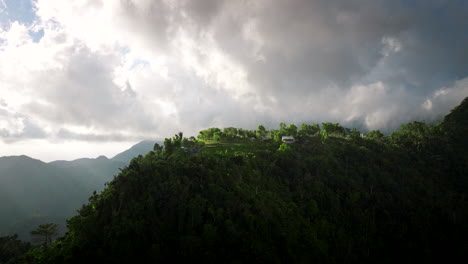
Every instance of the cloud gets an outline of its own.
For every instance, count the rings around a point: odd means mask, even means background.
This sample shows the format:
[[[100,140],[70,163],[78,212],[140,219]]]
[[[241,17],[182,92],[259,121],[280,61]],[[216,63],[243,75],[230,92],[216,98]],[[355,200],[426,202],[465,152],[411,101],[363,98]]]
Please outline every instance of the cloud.
[[[422,115],[428,118],[428,121],[432,121],[437,120],[441,118],[451,111],[454,107],[460,104],[463,99],[467,97],[468,91],[468,77],[461,80],[456,81],[452,86],[448,87],[444,87],[437,90],[426,99],[421,105],[425,112],[427,112]]]
[[[4,100],[0,98],[0,137],[2,137],[5,142],[14,142],[19,140],[30,139],[35,139],[44,138],[47,136],[47,132],[43,130],[40,126],[32,121],[26,116],[14,112],[13,110],[9,109],[8,105]]]
[[[272,127],[281,122],[313,122],[336,121],[348,126],[357,126],[364,129],[396,129],[401,123],[417,120],[435,121],[468,96],[466,81],[468,77],[468,37],[466,33],[468,4],[462,1],[445,2],[435,1],[373,1],[369,0],[341,1],[320,0],[260,1],[168,0],[76,1],[38,0],[34,2],[35,20],[31,23],[13,22],[0,30],[0,96],[10,109],[2,131],[4,140],[14,134],[18,138],[32,137],[33,132],[27,132],[29,127],[48,140],[117,141],[167,137],[180,130],[193,135],[200,129],[213,126],[236,126],[253,128],[262,123]],[[45,32],[41,38],[31,38],[31,32]]]
[[[79,133],[71,131],[67,129],[60,129],[57,134],[60,139],[65,140],[74,140],[92,142],[108,142],[137,141],[141,139],[137,136],[131,135],[126,135],[122,133],[107,133],[103,132],[99,133]]]
[[[43,87],[37,95],[42,102],[34,101],[24,107],[31,113],[38,113],[42,117],[56,123],[64,123],[97,127],[104,127],[110,129],[123,128],[122,119],[127,120],[124,126],[134,126],[138,128],[153,127],[153,119],[145,119],[146,115],[145,110],[141,108],[130,93],[113,83],[113,67],[116,63],[117,58],[112,55],[104,55],[91,52],[84,47],[78,45],[67,51],[67,58],[60,69],[54,71],[50,70],[47,75],[39,75],[35,81]]]

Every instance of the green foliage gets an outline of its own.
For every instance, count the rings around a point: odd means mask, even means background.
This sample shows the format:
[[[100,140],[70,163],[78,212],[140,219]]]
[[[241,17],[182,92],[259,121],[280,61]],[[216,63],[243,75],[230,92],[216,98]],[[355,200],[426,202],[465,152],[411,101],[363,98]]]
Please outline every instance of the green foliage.
[[[393,144],[394,144],[409,151],[421,153],[425,151],[425,146],[429,144],[429,141],[431,136],[431,132],[429,127],[423,122],[418,122],[417,121],[402,125],[400,129],[390,134],[390,138]]]
[[[286,127],[285,132],[287,135],[295,137],[297,136],[297,126],[293,124],[290,124],[290,125]]]
[[[307,141],[290,145],[272,141],[248,140],[249,131],[237,129],[237,138],[244,137],[244,142],[209,142],[197,153],[165,149],[161,156],[153,152],[136,158],[99,194],[94,194],[75,216],[68,221],[69,233],[46,250],[33,251],[32,258],[50,263],[82,263],[91,260],[104,263],[192,262],[199,263],[376,263],[417,262],[450,263],[466,255],[466,237],[468,233],[468,211],[465,161],[453,155],[467,156],[466,149],[461,149],[450,136],[445,125],[429,127],[420,121],[403,126],[388,138],[378,136],[361,139],[359,131],[352,131],[346,139],[327,135],[343,135],[344,129],[337,124],[325,123],[321,132],[322,138],[310,136]],[[275,136],[292,127],[281,124],[280,129],[268,131]],[[214,131],[234,137],[234,129]],[[186,142],[178,137],[166,140],[172,147],[177,139]]]
[[[220,141],[221,140],[222,132],[215,132],[213,135],[212,139],[216,141]]]
[[[154,152],[157,153],[162,153],[163,149],[163,146],[162,146],[157,143],[155,143],[153,149]]]
[[[255,133],[257,138],[261,140],[265,140],[267,138],[268,132],[264,126],[263,125],[259,125],[256,131],[256,133]]]
[[[293,124],[288,125],[288,126],[284,123],[280,123],[279,125],[280,129],[278,130],[273,130],[269,131],[271,138],[272,139],[277,142],[281,142],[282,136],[293,136],[293,137],[297,136],[298,132],[297,130],[297,126]]]
[[[200,131],[198,137],[200,140],[207,141],[218,141],[216,142],[225,141],[230,142],[238,140],[244,140],[254,138],[256,137],[256,131],[250,130],[246,130],[239,128],[229,127],[222,130],[218,128],[211,128],[204,130]]]
[[[346,136],[346,133],[344,127],[337,123],[331,123],[325,122],[327,123],[322,123],[322,126],[323,130],[327,132],[327,134],[331,136],[342,137]]]
[[[291,146],[289,144],[283,143],[282,143],[278,149],[278,151],[283,152],[290,152],[291,150]]]
[[[302,125],[301,123],[301,128],[298,132],[298,136],[301,137],[311,137],[319,133],[320,129],[319,125],[317,124],[307,124],[303,123]]]
[[[321,142],[324,143],[326,142],[328,138],[328,134],[326,130],[322,130],[319,132],[321,137]]]
[[[230,139],[238,137],[238,129],[234,127],[227,127],[229,128],[224,128],[223,130],[223,134],[224,134],[226,138],[232,138]]]
[[[286,129],[286,124],[283,122],[282,121],[279,125],[281,131],[285,131]]]
[[[212,140],[214,136],[215,133],[222,133],[220,129],[218,128],[208,128],[210,129],[203,130],[199,132],[198,138],[202,140]]]
[[[361,140],[361,132],[359,131],[355,128],[353,128],[349,134],[349,138],[354,141],[357,141]]]
[[[367,139],[370,139],[375,140],[383,138],[385,136],[379,131],[381,130],[373,130],[369,132],[365,135]]]

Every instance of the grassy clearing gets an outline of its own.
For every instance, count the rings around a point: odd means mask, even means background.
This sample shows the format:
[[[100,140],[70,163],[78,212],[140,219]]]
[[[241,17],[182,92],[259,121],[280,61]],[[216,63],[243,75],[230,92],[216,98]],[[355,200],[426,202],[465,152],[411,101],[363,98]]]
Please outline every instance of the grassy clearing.
[[[231,153],[253,153],[263,151],[271,146],[271,142],[263,142],[255,141],[248,139],[238,139],[234,140],[220,140],[222,141],[208,140],[204,141],[205,143],[204,147],[202,148],[202,152],[209,154],[220,153],[226,154]]]

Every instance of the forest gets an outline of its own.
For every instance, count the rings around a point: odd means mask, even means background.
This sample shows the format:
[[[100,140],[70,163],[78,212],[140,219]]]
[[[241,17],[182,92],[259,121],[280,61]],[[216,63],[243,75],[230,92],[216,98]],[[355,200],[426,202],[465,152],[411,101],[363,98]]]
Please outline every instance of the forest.
[[[337,123],[303,124],[299,127],[293,124],[281,123],[278,129],[267,129],[261,125],[255,130],[236,128],[211,128],[200,131],[197,137],[185,138],[182,132],[164,140],[163,145],[155,144],[153,151],[133,158],[106,186],[102,192],[95,192],[73,217],[67,220],[68,233],[52,241],[33,245],[23,242],[13,236],[0,238],[0,263],[149,263],[187,262],[206,263],[405,263],[413,262],[450,263],[468,256],[468,97],[438,124],[430,125],[417,121],[402,125],[398,130],[386,136],[376,130],[363,134],[355,129],[347,129]],[[297,141],[289,145],[281,142],[282,136],[293,136]]]

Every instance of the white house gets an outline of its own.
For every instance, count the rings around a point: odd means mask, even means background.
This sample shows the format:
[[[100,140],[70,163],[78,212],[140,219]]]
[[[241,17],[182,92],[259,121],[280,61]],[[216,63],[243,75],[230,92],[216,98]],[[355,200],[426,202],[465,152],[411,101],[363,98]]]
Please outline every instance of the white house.
[[[295,138],[292,136],[282,136],[282,142],[289,144],[290,144],[295,142]]]

